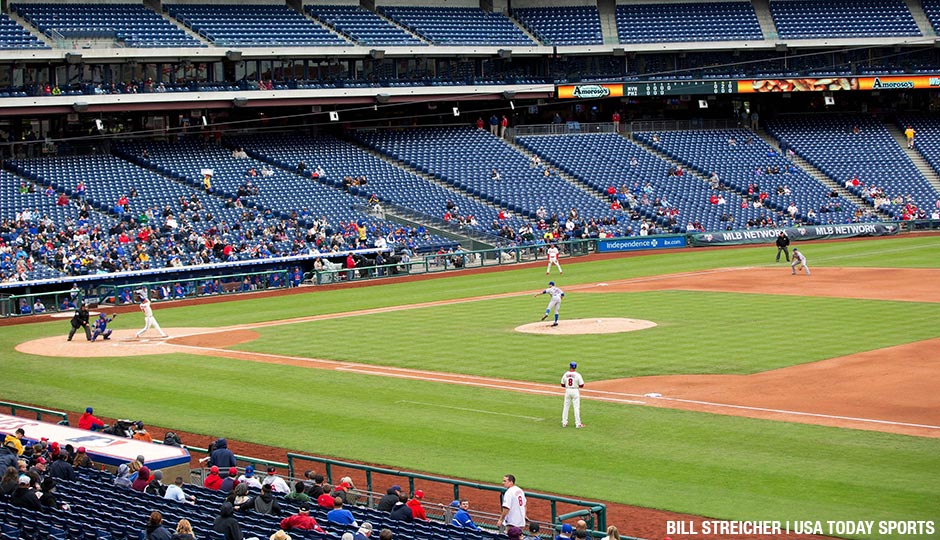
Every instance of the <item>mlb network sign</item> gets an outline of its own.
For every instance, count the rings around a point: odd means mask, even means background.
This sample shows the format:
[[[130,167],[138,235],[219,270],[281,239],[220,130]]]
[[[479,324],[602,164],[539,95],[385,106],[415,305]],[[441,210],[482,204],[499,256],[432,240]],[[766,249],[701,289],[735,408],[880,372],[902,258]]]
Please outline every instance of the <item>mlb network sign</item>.
[[[686,236],[655,236],[653,237],[636,237],[598,241],[598,252],[608,252],[663,249],[687,247]]]

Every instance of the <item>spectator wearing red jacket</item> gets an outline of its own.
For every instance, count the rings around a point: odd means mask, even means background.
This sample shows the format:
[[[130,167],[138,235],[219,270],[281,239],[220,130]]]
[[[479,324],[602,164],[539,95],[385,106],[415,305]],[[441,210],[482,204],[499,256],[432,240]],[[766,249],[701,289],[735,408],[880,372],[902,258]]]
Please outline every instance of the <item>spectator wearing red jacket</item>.
[[[310,507],[308,503],[302,503],[297,514],[284,518],[280,523],[280,528],[285,531],[289,531],[293,529],[304,530],[313,530],[320,533],[324,532],[313,517],[309,515]]]
[[[210,473],[206,478],[204,482],[204,487],[213,490],[220,490],[222,486],[223,480],[220,475],[218,466],[213,465],[210,469]]]
[[[414,497],[406,503],[409,508],[411,508],[414,519],[428,521],[425,511],[421,503],[424,493],[421,489],[414,492]]]
[[[87,430],[96,431],[104,428],[104,423],[99,419],[93,415],[93,407],[87,407],[84,414],[80,417],[78,425],[79,429],[83,429]]]

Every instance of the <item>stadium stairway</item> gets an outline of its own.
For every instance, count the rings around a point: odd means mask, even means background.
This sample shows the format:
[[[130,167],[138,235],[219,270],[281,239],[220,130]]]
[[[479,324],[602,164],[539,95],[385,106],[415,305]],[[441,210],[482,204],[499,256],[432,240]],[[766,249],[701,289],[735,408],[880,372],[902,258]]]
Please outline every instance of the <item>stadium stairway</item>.
[[[172,25],[178,28],[190,37],[195,40],[205,44],[207,46],[213,45],[206,39],[180,21],[172,17],[166,12],[159,9],[158,5],[154,11],[162,18]],[[148,6],[146,2],[144,6]]]
[[[884,122],[885,127],[898,143],[901,148],[907,153],[908,157],[916,167],[933,187],[940,191],[940,176],[927,161],[921,153],[917,150],[911,150],[907,149],[907,143],[906,138],[901,127],[891,122]]]
[[[616,15],[616,4],[615,0],[597,0],[597,6],[601,24],[601,28],[603,39],[605,44],[619,44],[619,35],[617,30]]]
[[[922,35],[926,37],[934,37],[936,34],[924,11],[921,0],[904,0],[907,6]]]
[[[704,185],[708,183],[708,178],[693,169],[689,164],[678,161],[655,147],[637,138],[631,139],[631,141],[645,150],[674,166],[682,166],[685,172],[684,175],[700,180]],[[766,205],[763,208],[775,216],[775,221],[788,218],[781,209]],[[744,198],[747,198],[747,193],[736,189],[722,181],[721,185],[726,189]],[[620,135],[629,138],[624,133]]]
[[[499,236],[484,234],[449,224],[433,216],[406,209],[398,205],[385,202],[385,212],[390,220],[408,224],[414,222],[439,231],[446,236],[458,241],[465,240],[462,245],[479,246],[473,249],[487,249],[496,247],[499,240]],[[353,139],[343,138],[346,142],[375,157],[397,168],[436,184],[447,190],[455,190],[454,186],[448,184],[426,173],[407,165]],[[509,212],[509,210],[465,191],[460,191],[460,195],[464,196],[488,207]]]
[[[574,176],[570,175],[559,167],[552,167],[556,172],[559,177],[569,184],[586,193],[604,203],[607,204],[607,195],[582,182]],[[516,143],[515,141],[506,140],[506,143],[531,160],[536,153],[529,150]],[[538,156],[542,159],[545,159],[545,156]]]
[[[10,10],[6,13],[9,18],[28,31],[43,43],[44,43],[50,47],[56,47],[57,45],[55,41],[51,37],[47,36],[36,27],[27,22],[21,15],[14,10]]]
[[[764,39],[767,40],[776,41],[778,36],[777,29],[770,11],[769,0],[752,0],[752,4],[758,19]]]
[[[821,184],[837,192],[844,198],[849,200],[861,208],[874,211],[877,216],[889,222],[894,219],[883,212],[873,208],[870,204],[846,189],[843,184],[833,179],[811,164],[797,154],[793,154],[793,162],[795,165],[814,178]],[[772,146],[779,147],[780,143],[762,128],[756,131],[757,136]]]

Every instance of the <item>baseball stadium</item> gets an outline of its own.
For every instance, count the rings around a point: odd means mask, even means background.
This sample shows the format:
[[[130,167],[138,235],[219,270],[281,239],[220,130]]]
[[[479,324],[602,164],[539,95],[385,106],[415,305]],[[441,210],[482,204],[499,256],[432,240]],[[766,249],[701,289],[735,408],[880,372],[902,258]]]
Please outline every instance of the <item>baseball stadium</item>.
[[[290,1],[113,3],[3,2],[0,6],[0,363],[6,383],[0,397],[0,540],[482,540],[624,538],[655,540],[940,539],[940,114],[940,2],[933,0],[606,0]],[[563,377],[575,370],[584,381],[577,390]]]

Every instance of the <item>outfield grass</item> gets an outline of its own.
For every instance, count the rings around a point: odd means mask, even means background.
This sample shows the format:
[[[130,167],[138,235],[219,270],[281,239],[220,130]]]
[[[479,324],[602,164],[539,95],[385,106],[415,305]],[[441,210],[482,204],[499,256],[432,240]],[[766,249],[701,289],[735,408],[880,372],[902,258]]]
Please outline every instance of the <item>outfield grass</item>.
[[[66,360],[9,352],[21,340],[66,333],[68,322],[62,322],[0,328],[3,373],[12,384],[4,385],[3,399],[74,411],[90,405],[106,416],[142,418],[149,424],[285,447],[304,452],[425,471],[497,484],[502,474],[512,471],[526,489],[737,519],[936,519],[936,501],[940,499],[940,440],[596,402],[583,404],[588,430],[559,431],[560,397],[505,393],[501,391],[180,354],[149,357]],[[805,355],[818,347],[833,355],[940,335],[940,317],[933,304],[824,299],[825,306],[858,323],[841,324],[813,298],[768,298],[743,294],[656,292],[581,296],[565,305],[565,316],[630,307],[630,316],[664,321],[659,328],[627,335],[628,346],[594,345],[596,338],[572,341],[582,361],[593,363],[587,379],[659,372],[750,372],[815,359]],[[279,352],[362,360],[553,382],[562,373],[569,336],[546,347],[545,336],[510,336],[513,343],[496,346],[515,316],[530,321],[544,309],[544,299],[522,297],[318,322],[295,334],[286,327],[263,329],[265,347],[277,340]],[[158,317],[163,327],[224,325],[541,288],[545,279],[540,270],[526,269],[479,275],[180,308],[158,307]],[[565,285],[726,266],[753,266],[772,262],[772,248],[695,251],[565,265]],[[813,266],[940,266],[940,237],[813,244],[803,247]],[[713,327],[714,313],[728,315],[727,302],[747,304],[732,320],[741,338],[710,347],[698,325],[686,329],[665,322],[691,320]],[[788,320],[799,323],[800,356],[776,346],[771,327],[782,325],[794,340]],[[139,314],[115,320],[123,328],[140,326]],[[658,350],[670,346],[678,351],[670,356]]]

